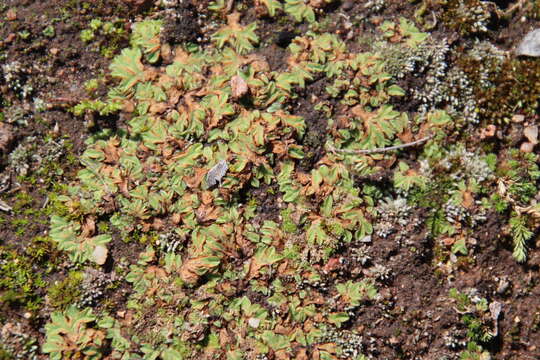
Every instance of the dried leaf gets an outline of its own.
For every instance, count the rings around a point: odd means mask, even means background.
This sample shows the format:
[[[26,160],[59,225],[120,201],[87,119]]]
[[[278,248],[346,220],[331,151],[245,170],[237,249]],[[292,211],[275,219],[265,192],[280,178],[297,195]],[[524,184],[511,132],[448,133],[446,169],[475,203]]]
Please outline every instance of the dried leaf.
[[[214,198],[211,191],[203,191],[201,194],[200,199],[201,197],[201,201],[204,205],[208,205],[213,203]]]
[[[214,256],[205,255],[189,259],[183,264],[180,270],[180,275],[181,279],[187,283],[193,284],[197,282],[199,278],[209,270],[219,265],[220,261],[220,257]]]
[[[249,266],[249,270],[247,276],[248,280],[258,275],[259,270],[266,265],[270,265],[276,262],[281,260],[284,256],[279,255],[274,247],[266,247],[258,250],[256,254],[252,258]]]
[[[197,218],[200,223],[204,223],[215,220],[219,218],[220,212],[218,208],[210,205],[206,205],[204,204],[198,208],[196,212],[196,214]]]
[[[90,216],[89,215],[84,223],[81,228],[81,237],[86,238],[91,237],[95,232],[95,223],[94,219]]]
[[[474,204],[474,198],[471,192],[469,191],[462,191],[462,206],[466,208],[467,209],[472,209],[472,208]]]
[[[117,137],[113,137],[107,142],[106,146],[102,149],[105,156],[104,160],[106,163],[113,164],[117,163],[120,157],[120,153],[121,149],[118,147],[120,143],[119,139]]]
[[[208,187],[212,187],[217,184],[221,184],[221,180],[225,175],[228,169],[228,165],[226,160],[221,160],[208,171],[206,178],[206,182]]]
[[[160,114],[165,112],[169,107],[170,106],[166,103],[164,102],[160,102],[158,103],[154,103],[150,105],[149,112],[153,114]]]
[[[323,268],[324,273],[328,273],[338,269],[341,265],[341,257],[332,257],[334,258],[330,258]]]
[[[195,168],[194,170],[195,174],[191,176],[185,176],[183,179],[188,187],[192,189],[195,189],[199,187],[203,180],[207,172],[204,168]]]
[[[171,221],[176,225],[178,225],[180,222],[182,217],[180,213],[173,213],[171,217]]]

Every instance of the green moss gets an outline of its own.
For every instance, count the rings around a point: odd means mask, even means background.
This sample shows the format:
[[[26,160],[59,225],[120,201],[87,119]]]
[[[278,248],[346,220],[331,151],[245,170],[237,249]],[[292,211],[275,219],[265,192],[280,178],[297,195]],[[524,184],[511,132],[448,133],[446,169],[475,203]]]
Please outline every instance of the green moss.
[[[13,206],[13,209],[15,213],[17,213],[24,209],[32,206],[34,202],[34,199],[29,193],[25,192],[19,192],[15,197],[16,200]]]
[[[37,309],[43,301],[39,293],[39,289],[44,288],[46,284],[42,277],[42,273],[33,268],[34,263],[30,257],[4,247],[0,247],[0,288],[1,292],[0,299],[1,309],[5,306],[12,307],[21,306],[31,311]]]
[[[526,116],[534,116],[539,105],[537,95],[540,90],[540,61],[536,59],[507,58],[503,61],[488,58],[477,59],[462,55],[457,62],[470,79],[479,105],[478,109],[480,118],[489,123],[501,124],[509,123],[512,116],[516,114],[522,114]]]
[[[83,273],[78,271],[71,271],[66,278],[50,286],[48,290],[48,296],[50,304],[55,308],[60,309],[64,309],[78,301],[81,295],[81,291],[80,286],[84,278]]]
[[[0,359],[5,360],[11,360],[15,358],[11,352],[5,349],[4,348],[2,344],[0,344]]]
[[[538,156],[532,153],[524,153],[515,149],[508,152],[506,157],[504,157],[497,168],[496,173],[499,178],[505,178],[509,181],[508,192],[513,199],[524,205],[529,203],[536,195],[537,189],[536,183],[540,178],[540,169],[536,163]]]
[[[102,221],[97,224],[98,230],[101,233],[108,232],[109,230],[109,224],[106,222]]]
[[[291,215],[292,211],[290,209],[286,209],[281,211],[282,221],[282,227],[283,231],[290,233],[295,233],[298,229],[297,225],[294,222],[291,217]]]
[[[53,186],[53,190],[48,193],[48,201],[47,206],[43,210],[43,214],[47,217],[54,215],[62,216],[64,217],[73,216],[74,211],[69,209],[61,200],[61,196],[67,192],[66,185],[58,184]]]

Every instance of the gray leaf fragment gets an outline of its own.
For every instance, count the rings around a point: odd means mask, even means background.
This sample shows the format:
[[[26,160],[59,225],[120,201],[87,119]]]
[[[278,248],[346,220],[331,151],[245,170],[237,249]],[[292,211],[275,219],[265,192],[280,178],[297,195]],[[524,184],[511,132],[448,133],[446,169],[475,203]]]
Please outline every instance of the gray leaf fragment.
[[[493,336],[497,336],[498,334],[498,321],[502,308],[502,303],[495,301],[489,305],[489,308],[492,320],[493,320],[494,326]]]
[[[226,160],[221,160],[214,166],[209,170],[206,176],[206,182],[208,187],[212,187],[216,185],[217,184],[221,184],[222,179],[225,175],[228,169],[228,165]]]
[[[360,242],[365,243],[371,243],[372,239],[371,235],[368,235],[366,236],[361,239],[360,238]]]
[[[1,200],[0,201],[0,209],[1,211],[10,212],[12,211],[12,209],[8,204]]]
[[[516,55],[521,55],[535,57],[540,57],[540,29],[535,29],[526,35],[518,46],[516,50]]]

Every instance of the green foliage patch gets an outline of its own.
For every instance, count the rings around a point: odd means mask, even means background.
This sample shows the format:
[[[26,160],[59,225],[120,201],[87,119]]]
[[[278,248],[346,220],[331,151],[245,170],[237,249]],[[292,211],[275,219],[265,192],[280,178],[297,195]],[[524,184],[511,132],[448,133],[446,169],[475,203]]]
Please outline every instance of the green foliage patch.
[[[69,306],[74,300],[61,301],[60,294],[67,289],[76,297],[79,281],[76,272],[49,290],[53,306],[64,311],[52,313],[43,350],[55,358],[69,357],[100,358],[104,353],[118,359],[181,359],[205,355],[231,359],[248,359],[260,357],[293,358],[299,348],[317,348],[323,359],[339,358],[341,349],[323,346],[326,332],[346,328],[366,304],[380,301],[374,275],[351,268],[357,278],[345,281],[337,276],[344,250],[383,236],[376,232],[380,213],[375,210],[383,197],[403,196],[405,205],[429,208],[428,237],[453,237],[448,254],[470,257],[467,228],[476,220],[473,208],[477,201],[487,205],[510,200],[489,198],[485,187],[497,169],[497,159],[446,143],[446,134],[456,129],[455,121],[441,108],[413,115],[392,105],[409,95],[386,70],[386,60],[380,52],[351,51],[336,34],[309,31],[291,40],[283,67],[276,71],[256,49],[259,43],[257,22],[243,23],[238,12],[227,15],[227,23],[213,33],[207,46],[184,44],[173,49],[161,63],[161,20],[147,20],[134,24],[129,46],[112,60],[109,70],[116,83],[104,98],[85,101],[73,108],[74,114],[122,115],[127,125],[119,131],[103,130],[87,139],[77,180],[60,199],[67,211],[51,216],[50,237],[75,265],[103,265],[113,245],[133,249],[144,243],[146,248],[124,265],[128,317],[101,313]],[[507,172],[507,177],[530,185],[507,189],[517,215],[511,223],[516,244],[516,259],[524,259],[525,242],[532,236],[526,229],[534,216],[520,208],[531,204],[537,170],[531,165],[527,176]],[[316,79],[324,79],[324,90],[333,105],[310,99],[314,111],[327,119],[326,133],[313,133],[309,123],[294,111],[304,93]],[[403,18],[397,22],[384,22],[380,27],[382,38],[412,49],[426,43],[428,35]],[[297,21],[314,22],[316,14],[327,2],[284,1],[261,1],[271,16],[282,9]],[[472,316],[463,320],[470,329],[471,343],[488,341],[484,323]],[[389,189],[357,180],[387,172]],[[303,161],[313,149],[314,136],[323,147],[317,162],[306,167]],[[477,303],[475,311],[486,317],[485,303]],[[455,293],[455,300],[471,307],[470,301]],[[223,11],[225,2],[215,2],[213,9]],[[423,151],[413,150],[412,146],[424,147]]]

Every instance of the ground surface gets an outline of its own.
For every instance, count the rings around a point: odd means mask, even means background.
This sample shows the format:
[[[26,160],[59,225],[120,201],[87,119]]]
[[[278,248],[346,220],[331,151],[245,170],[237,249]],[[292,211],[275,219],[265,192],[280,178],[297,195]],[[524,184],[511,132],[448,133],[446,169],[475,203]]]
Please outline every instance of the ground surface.
[[[312,1],[304,7],[314,10],[315,21],[293,19],[301,1],[220,2],[190,1],[49,1],[7,0],[0,4],[0,203],[0,349],[1,359],[84,358],[364,359],[540,359],[539,157],[535,134],[540,88],[540,59],[515,56],[512,51],[527,32],[540,26],[540,3],[533,1]],[[134,143],[133,157],[143,164],[143,175],[129,180],[133,171],[114,175],[128,149],[101,133],[105,128]],[[153,141],[160,119],[172,126],[175,114],[203,112],[202,131],[192,125]],[[164,185],[147,174],[164,174],[198,144],[211,149],[177,171],[184,185]],[[131,67],[124,58],[128,75],[111,75],[109,65],[129,45],[143,52]],[[159,34],[138,45],[133,42],[134,23],[161,19]],[[407,125],[384,125],[379,117],[369,129],[370,116],[388,105],[408,118]],[[78,173],[93,160],[114,190],[104,191]],[[234,119],[257,111],[284,119],[270,127],[268,118],[227,130]],[[132,71],[140,71],[138,85],[162,86],[166,100],[133,92]],[[219,159],[228,160],[228,174],[214,188],[203,185]],[[78,113],[74,107],[84,101],[116,101],[121,107],[109,113],[88,106]],[[420,145],[382,153],[358,154],[358,150],[403,144],[417,140]],[[162,197],[142,212],[133,208],[136,198],[152,204],[152,190],[179,203],[176,207]],[[157,121],[138,133],[133,122],[147,113]],[[184,57],[179,49],[208,49],[202,60]],[[279,82],[279,75],[295,77],[294,68],[309,72],[302,81]],[[126,91],[115,100],[106,93],[121,80]],[[256,40],[237,40],[256,21]],[[353,57],[369,52],[375,57],[355,68]],[[220,44],[219,30],[231,23],[233,35]],[[194,65],[176,73],[163,69],[176,62]],[[197,84],[161,85],[191,75]],[[87,145],[84,141],[97,134],[104,142]],[[141,183],[151,195],[132,195]],[[238,54],[221,57],[229,46]],[[262,140],[250,137],[263,128]],[[100,154],[82,157],[87,148]],[[274,170],[267,181],[262,168]],[[332,63],[344,65],[332,74]],[[95,253],[105,248],[105,260]],[[278,5],[275,16],[267,9]],[[238,25],[229,15],[239,14]]]

